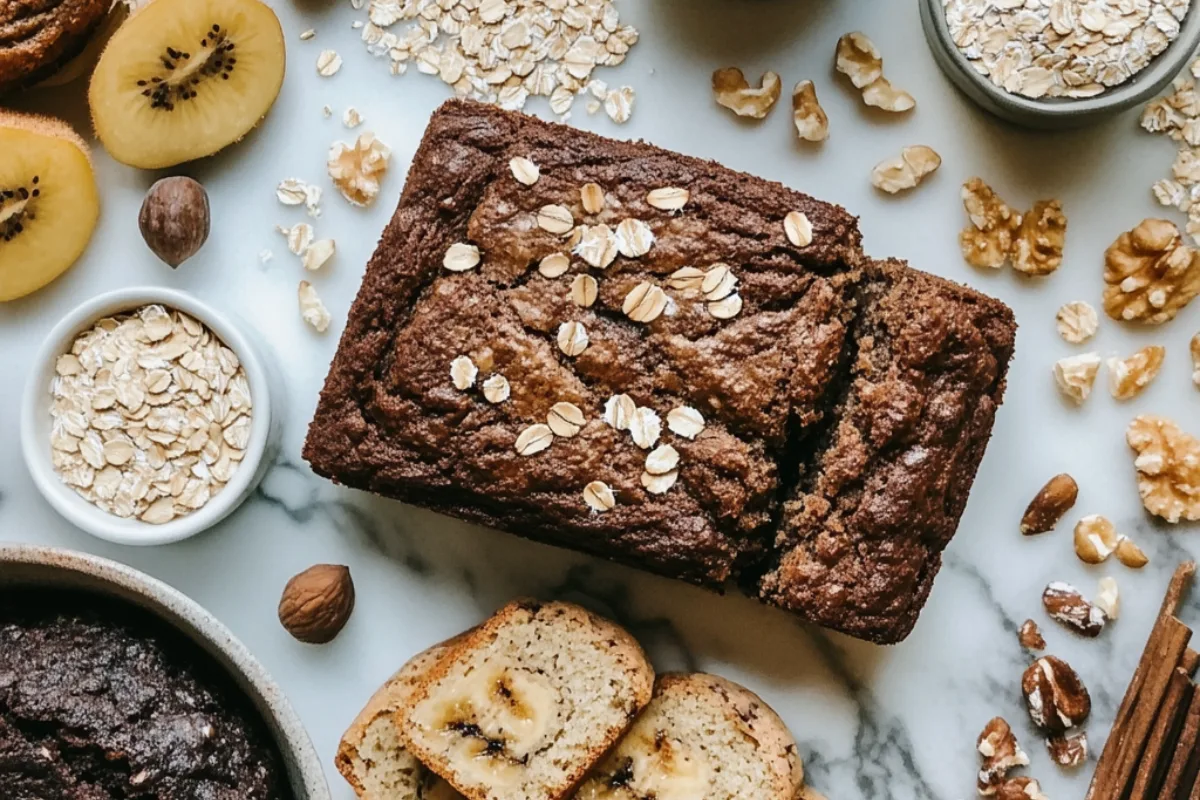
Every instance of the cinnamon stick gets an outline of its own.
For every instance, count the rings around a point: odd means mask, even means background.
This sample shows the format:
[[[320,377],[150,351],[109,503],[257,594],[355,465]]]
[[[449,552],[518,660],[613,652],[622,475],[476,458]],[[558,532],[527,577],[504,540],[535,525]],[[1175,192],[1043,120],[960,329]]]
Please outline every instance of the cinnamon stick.
[[[1190,648],[1186,650],[1179,666],[1184,669],[1190,676],[1194,676],[1198,668],[1200,668],[1200,653]]]
[[[1200,692],[1194,692],[1188,707],[1182,728],[1179,734],[1164,782],[1159,796],[1165,800],[1172,800],[1178,796],[1186,774],[1200,735]]]
[[[1163,782],[1170,762],[1175,742],[1191,702],[1193,687],[1188,672],[1180,666],[1171,676],[1170,683],[1137,770],[1133,788],[1129,800],[1154,800],[1162,796],[1157,791]]]
[[[1196,571],[1196,563],[1189,561],[1179,565],[1170,582],[1157,618],[1144,651],[1117,712],[1111,732],[1099,760],[1085,800],[1120,800],[1128,781],[1128,773],[1119,788],[1114,789],[1116,776],[1122,772],[1121,763],[1126,752],[1132,718],[1146,681],[1147,675],[1160,657],[1167,620],[1172,620]],[[1178,658],[1171,660],[1170,669],[1174,668]],[[1140,755],[1141,745],[1139,741],[1135,758]]]

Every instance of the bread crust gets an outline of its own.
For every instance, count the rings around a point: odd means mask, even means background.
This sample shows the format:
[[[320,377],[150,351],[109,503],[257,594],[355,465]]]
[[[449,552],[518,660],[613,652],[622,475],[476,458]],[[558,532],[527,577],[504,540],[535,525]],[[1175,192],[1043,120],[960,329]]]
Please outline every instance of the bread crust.
[[[6,0],[0,7],[0,97],[12,90],[31,85],[48,76],[83,49],[89,38],[108,13],[113,0]]]

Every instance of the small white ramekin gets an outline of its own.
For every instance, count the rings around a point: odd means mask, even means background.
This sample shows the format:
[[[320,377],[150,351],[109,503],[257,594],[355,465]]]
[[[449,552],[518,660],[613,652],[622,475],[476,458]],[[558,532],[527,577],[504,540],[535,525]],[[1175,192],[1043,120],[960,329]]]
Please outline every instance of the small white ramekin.
[[[138,287],[115,291],[90,299],[67,314],[49,333],[38,352],[22,399],[21,436],[24,458],[37,488],[57,512],[77,527],[99,538],[125,545],[166,544],[186,539],[219,523],[254,492],[274,458],[280,436],[283,392],[278,390],[272,365],[263,357],[265,349],[250,328],[184,292],[156,287]],[[100,319],[136,309],[149,304],[157,304],[183,311],[205,325],[237,355],[248,378],[253,406],[250,436],[243,460],[225,487],[200,509],[159,526],[134,519],[124,519],[96,507],[78,495],[55,471],[51,458],[51,389],[57,358],[68,351],[77,335],[93,326]]]

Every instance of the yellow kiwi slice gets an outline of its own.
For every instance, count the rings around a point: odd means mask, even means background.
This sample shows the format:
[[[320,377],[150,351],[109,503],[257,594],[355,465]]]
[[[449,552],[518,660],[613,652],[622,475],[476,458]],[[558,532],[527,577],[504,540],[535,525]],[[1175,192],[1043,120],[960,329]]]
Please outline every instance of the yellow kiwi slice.
[[[85,143],[66,123],[52,118],[0,110],[0,302],[23,297],[47,285],[74,264],[86,248],[98,221],[100,203],[96,182]]]
[[[262,119],[277,98],[284,77],[285,47],[281,26],[273,10],[258,0],[155,0],[135,14],[112,36],[94,71],[89,90],[89,101],[97,134],[112,157],[128,165],[149,169],[161,168],[208,156],[241,139]]]

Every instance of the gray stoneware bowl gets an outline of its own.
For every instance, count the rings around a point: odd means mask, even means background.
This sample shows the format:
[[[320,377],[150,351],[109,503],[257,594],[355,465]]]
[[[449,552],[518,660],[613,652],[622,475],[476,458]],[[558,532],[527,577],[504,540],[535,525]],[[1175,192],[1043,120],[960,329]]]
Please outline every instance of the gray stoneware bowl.
[[[925,33],[937,63],[956,86],[979,106],[997,116],[1022,126],[1041,129],[1065,129],[1090,125],[1146,102],[1164,90],[1173,79],[1186,68],[1200,45],[1200,0],[1194,0],[1174,42],[1131,80],[1096,97],[1076,100],[1055,98],[1035,100],[1010,93],[992,84],[988,78],[977,73],[951,39],[945,16],[943,0],[918,0]]]
[[[92,592],[127,602],[147,611],[168,624],[208,653],[233,679],[250,700],[267,725],[283,758],[295,800],[332,800],[318,756],[300,720],[280,690],[262,666],[225,626],[199,605],[168,585],[129,567],[102,558],[63,549],[0,543],[0,588],[29,587]]]

